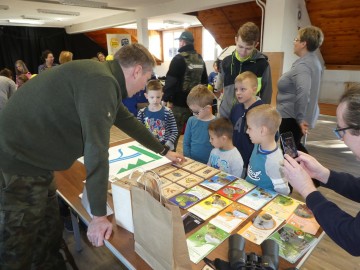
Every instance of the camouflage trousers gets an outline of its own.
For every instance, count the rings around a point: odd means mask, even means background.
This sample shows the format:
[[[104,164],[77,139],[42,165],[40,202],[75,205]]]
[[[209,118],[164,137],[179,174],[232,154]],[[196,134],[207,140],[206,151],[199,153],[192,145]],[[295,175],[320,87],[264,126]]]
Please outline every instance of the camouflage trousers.
[[[34,270],[66,269],[65,262],[59,250],[62,238],[62,228],[63,224],[60,222],[59,209],[56,194],[56,187],[52,171],[43,176],[24,176],[4,173],[0,171],[0,269],[5,270],[9,270],[18,269],[25,270],[29,269]]]
[[[180,136],[184,126],[189,118],[191,115],[192,117],[192,113],[189,108],[185,107],[175,106],[173,106],[172,111],[174,115],[175,120],[177,124],[178,132],[178,136],[174,145],[175,147],[174,151],[175,151],[177,146],[178,140]]]

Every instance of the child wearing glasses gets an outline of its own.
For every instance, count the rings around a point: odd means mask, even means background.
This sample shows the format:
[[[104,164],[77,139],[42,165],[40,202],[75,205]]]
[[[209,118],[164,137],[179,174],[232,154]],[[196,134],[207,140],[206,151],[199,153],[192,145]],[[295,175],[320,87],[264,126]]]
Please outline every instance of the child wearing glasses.
[[[183,140],[183,152],[184,156],[185,156],[205,164],[208,162],[209,156],[212,149],[213,148],[209,141],[209,137],[208,128],[210,121],[214,119],[215,117],[212,112],[212,107],[213,101],[215,97],[213,93],[207,89],[207,86],[203,85],[198,85],[193,87],[189,94],[187,98],[187,103],[193,115],[189,118],[187,122]]]
[[[237,149],[233,144],[232,140],[233,132],[233,128],[232,123],[227,119],[222,117],[212,120],[210,123],[208,129],[210,141],[214,148],[211,152],[207,165],[218,169],[229,174],[239,177],[243,177],[243,160],[240,153]]]
[[[275,108],[268,104],[262,104],[250,110],[247,114],[247,129],[246,131],[249,136],[252,143],[255,143],[247,169],[246,181],[266,189],[275,191],[282,194],[287,195],[291,192],[288,184],[288,180],[284,176],[282,170],[284,159],[282,151],[275,140],[275,135],[279,128],[281,121],[281,117],[279,113]]]
[[[246,132],[247,127],[246,122],[246,116],[249,110],[255,107],[265,103],[256,95],[258,84],[258,80],[255,74],[249,71],[245,71],[237,76],[235,80],[235,96],[239,104],[236,104],[231,110],[229,118],[232,123],[234,128],[233,137],[233,142],[236,147],[239,151],[243,159],[244,163],[244,168],[247,168],[252,151],[254,146]]]
[[[146,93],[144,94],[149,103],[148,106],[138,111],[137,117],[139,121],[143,123],[150,132],[164,145],[168,146],[170,150],[174,150],[174,144],[178,135],[177,125],[172,111],[168,107],[162,106],[161,102],[163,94],[162,86],[159,80],[150,80],[146,86]]]

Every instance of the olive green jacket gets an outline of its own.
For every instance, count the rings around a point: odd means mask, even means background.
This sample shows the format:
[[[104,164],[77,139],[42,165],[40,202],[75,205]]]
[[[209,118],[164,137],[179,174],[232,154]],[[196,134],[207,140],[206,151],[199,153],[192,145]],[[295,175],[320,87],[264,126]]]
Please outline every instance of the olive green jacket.
[[[102,63],[91,60],[77,60],[55,67],[40,74],[23,85],[21,89],[14,94],[0,114],[0,167],[5,172],[32,176],[41,175],[49,171],[56,171],[68,169],[78,157],[84,156],[87,178],[87,189],[92,215],[101,216],[106,214],[106,193],[109,173],[108,152],[110,133],[110,129],[113,124],[142,144],[157,153],[161,152],[164,148],[149,132],[127,109],[122,103],[122,99],[127,97],[124,75],[120,66],[116,61]]]

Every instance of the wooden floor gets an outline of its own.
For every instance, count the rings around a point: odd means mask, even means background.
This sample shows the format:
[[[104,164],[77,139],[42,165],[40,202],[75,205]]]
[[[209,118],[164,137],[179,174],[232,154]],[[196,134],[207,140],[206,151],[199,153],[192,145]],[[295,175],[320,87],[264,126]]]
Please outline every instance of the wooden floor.
[[[355,175],[360,176],[360,164],[349,150],[341,141],[337,140],[332,130],[336,125],[336,118],[331,116],[321,116],[315,129],[309,134],[306,145],[310,153],[314,156],[324,165],[335,170],[348,172]],[[350,255],[337,246],[328,236],[325,236],[314,250],[301,269],[304,270],[351,270],[360,269],[360,259]],[[84,250],[80,253],[76,252],[73,238],[71,233],[64,232],[64,237],[75,259],[77,265],[80,270],[97,269],[125,269],[106,247],[100,248],[93,248],[89,246],[86,237],[85,232],[82,232]],[[334,202],[345,211],[354,216],[359,212],[360,204],[351,201],[331,191],[320,187],[320,191],[330,200]],[[115,141],[123,137],[114,127],[111,133],[111,141]],[[180,142],[178,148],[178,152],[182,151],[182,143]],[[68,269],[72,269],[69,265]]]

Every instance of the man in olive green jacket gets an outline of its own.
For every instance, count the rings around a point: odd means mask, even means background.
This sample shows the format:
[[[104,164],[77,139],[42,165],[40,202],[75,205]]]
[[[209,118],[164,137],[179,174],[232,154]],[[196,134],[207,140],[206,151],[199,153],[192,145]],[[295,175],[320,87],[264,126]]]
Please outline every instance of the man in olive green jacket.
[[[108,177],[109,172],[108,155],[110,129],[113,124],[150,149],[165,156],[173,161],[182,161],[184,156],[170,151],[154,138],[149,132],[122,104],[122,99],[132,95],[144,88],[153,71],[155,63],[153,58],[146,48],[139,44],[132,44],[121,48],[114,56],[114,60],[101,63],[90,60],[78,60],[56,67],[33,78],[18,91],[8,103],[0,115],[0,234],[0,269],[66,269],[58,251],[61,238],[61,231],[57,225],[60,221],[56,202],[53,172],[69,168],[78,157],[84,156],[87,179],[86,184],[90,206],[93,217],[89,225],[87,235],[93,246],[103,246],[103,239],[109,239],[112,231],[112,225],[106,217],[106,205]]]

